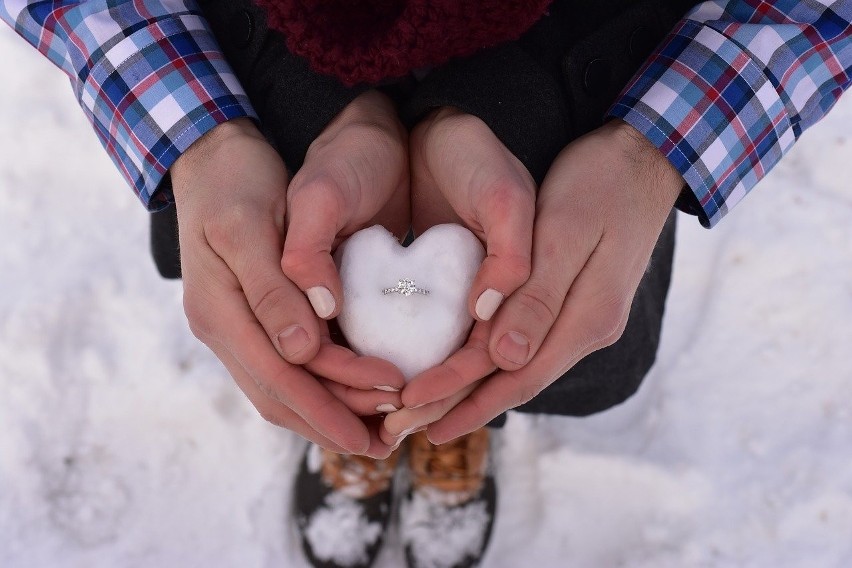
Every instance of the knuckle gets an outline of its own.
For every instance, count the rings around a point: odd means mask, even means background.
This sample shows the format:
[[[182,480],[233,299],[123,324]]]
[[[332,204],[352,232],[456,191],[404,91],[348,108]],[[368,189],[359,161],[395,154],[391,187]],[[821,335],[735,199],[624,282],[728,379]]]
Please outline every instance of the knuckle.
[[[446,157],[460,147],[465,147],[479,142],[484,132],[490,133],[490,130],[482,120],[475,116],[465,113],[449,111],[441,109],[428,124],[423,132],[422,145],[439,150],[437,157]]]
[[[514,407],[520,406],[529,402],[541,393],[547,385],[546,383],[534,382],[532,383],[526,383],[520,386],[518,397],[515,402]]]
[[[259,297],[253,298],[250,305],[253,312],[262,324],[266,324],[266,320],[270,319],[273,315],[285,313],[289,305],[285,292],[281,287],[273,287],[263,292]]]
[[[206,342],[206,340],[209,336],[208,329],[204,326],[198,324],[198,322],[191,319],[188,319],[190,331],[195,338],[203,342]]]
[[[486,195],[488,195],[488,205],[493,213],[493,217],[499,221],[506,221],[511,218],[523,218],[532,221],[535,211],[535,206],[532,193],[522,184],[515,180],[503,179],[496,182],[488,188]]]
[[[625,298],[617,297],[612,297],[598,305],[597,309],[592,312],[592,320],[587,327],[591,336],[592,344],[600,348],[612,345],[622,336],[626,325],[630,304]]]
[[[271,424],[277,427],[284,428],[288,428],[288,421],[270,409],[264,408],[257,408],[258,412],[262,419]]]
[[[256,222],[256,215],[252,207],[243,202],[237,202],[225,209],[219,211],[205,226],[205,232],[207,239],[214,248],[226,248],[239,241],[242,232]]]
[[[600,348],[607,347],[612,345],[619,340],[622,336],[626,328],[627,318],[625,317],[613,328],[611,332],[604,337],[600,344]]]
[[[282,254],[281,265],[282,270],[286,276],[291,277],[299,272],[301,268],[307,265],[309,261],[307,255],[300,251],[286,248]]]
[[[304,209],[310,211],[310,215],[322,215],[326,218],[336,218],[345,205],[340,186],[331,173],[323,173],[306,178],[299,174],[292,181],[287,193],[289,209],[290,213],[296,215],[303,214]],[[325,166],[327,171],[344,170],[345,160],[331,162]]]
[[[258,389],[265,398],[276,401],[285,405],[285,406],[289,406],[283,398],[280,392],[275,386],[277,379],[270,380],[260,379],[255,377],[254,381]]]
[[[529,282],[525,287],[518,291],[516,299],[522,308],[529,312],[539,321],[547,321],[551,322],[556,320],[560,312],[563,299],[561,295],[553,288],[541,282]]]
[[[522,284],[528,281],[532,273],[531,258],[527,255],[511,255],[501,259],[503,270],[509,275],[513,282]]]
[[[186,315],[190,330],[197,339],[204,341],[213,335],[213,326],[209,316],[210,311],[206,303],[198,300],[197,296],[185,293],[183,302],[185,315]]]

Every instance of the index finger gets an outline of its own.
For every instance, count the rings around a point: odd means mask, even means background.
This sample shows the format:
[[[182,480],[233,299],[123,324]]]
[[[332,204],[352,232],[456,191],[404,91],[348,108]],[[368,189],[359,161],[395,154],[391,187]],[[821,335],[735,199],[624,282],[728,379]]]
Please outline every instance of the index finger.
[[[335,343],[331,337],[327,322],[322,321],[320,325],[320,348],[316,356],[304,366],[315,375],[323,377],[353,388],[364,389],[374,389],[391,392],[400,391],[405,385],[405,378],[403,374],[395,365],[388,361],[377,357],[359,355],[350,349]]]
[[[406,408],[415,408],[449,398],[465,388],[489,375],[497,369],[489,353],[490,322],[477,322],[472,329],[471,334],[466,344],[441,364],[425,371],[414,377],[402,391],[402,402]]]

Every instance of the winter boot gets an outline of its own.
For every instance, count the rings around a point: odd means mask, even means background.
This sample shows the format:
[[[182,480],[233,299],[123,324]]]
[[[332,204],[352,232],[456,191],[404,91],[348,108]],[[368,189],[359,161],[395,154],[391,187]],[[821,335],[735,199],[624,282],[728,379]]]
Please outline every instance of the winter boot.
[[[294,501],[296,521],[304,552],[311,565],[317,568],[367,568],[372,565],[380,549],[391,512],[392,482],[399,457],[398,451],[385,460],[376,460],[361,456],[336,454],[310,443],[303,459],[296,479]]]
[[[429,442],[424,432],[413,434],[409,439],[411,487],[400,508],[400,531],[409,568],[470,568],[478,566],[491,535],[496,507],[496,489],[489,461],[489,431],[483,428],[447,444],[436,446]]]

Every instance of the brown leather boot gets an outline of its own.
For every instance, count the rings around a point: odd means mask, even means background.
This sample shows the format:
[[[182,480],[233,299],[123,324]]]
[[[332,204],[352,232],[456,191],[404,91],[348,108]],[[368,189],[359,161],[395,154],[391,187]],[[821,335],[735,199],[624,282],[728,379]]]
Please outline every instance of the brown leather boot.
[[[409,568],[470,568],[478,565],[490,539],[496,507],[496,489],[489,459],[489,431],[483,428],[446,444],[436,446],[430,443],[424,432],[412,434],[409,444],[412,486],[400,507],[401,535]]]
[[[391,512],[392,484],[400,451],[394,452],[387,460],[375,460],[362,456],[336,454],[310,443],[303,459],[296,479],[294,502],[297,525],[306,557],[312,566],[319,568],[367,568],[372,565],[380,549]]]

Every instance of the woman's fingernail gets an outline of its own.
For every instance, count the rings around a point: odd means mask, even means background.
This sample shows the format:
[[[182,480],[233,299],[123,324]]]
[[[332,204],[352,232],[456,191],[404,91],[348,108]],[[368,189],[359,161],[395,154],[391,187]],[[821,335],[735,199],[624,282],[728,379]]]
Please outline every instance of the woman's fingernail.
[[[497,345],[497,352],[504,358],[514,363],[521,365],[526,364],[529,355],[530,347],[529,340],[523,335],[514,331],[510,331],[502,336]]]
[[[375,391],[376,390],[387,392],[398,392],[401,390],[400,389],[387,385],[379,385],[374,387]]]
[[[389,403],[385,403],[377,405],[376,410],[377,412],[386,414],[398,411],[399,409],[393,405]]]
[[[327,318],[334,312],[336,305],[334,298],[330,291],[326,288],[322,286],[316,286],[306,290],[306,294],[317,316],[323,319]]]
[[[425,430],[427,426],[420,425],[422,426],[417,426],[409,428],[397,435],[397,438],[404,438],[411,434]]]
[[[475,312],[478,318],[484,321],[488,321],[494,314],[504,299],[504,295],[494,289],[489,288],[482,292],[478,298],[475,305]]]
[[[281,350],[285,357],[291,357],[295,355],[305,348],[309,342],[309,336],[302,326],[295,324],[284,329],[278,336],[278,342]]]

